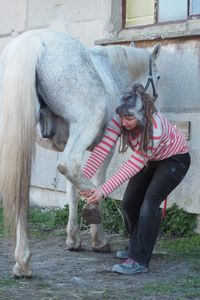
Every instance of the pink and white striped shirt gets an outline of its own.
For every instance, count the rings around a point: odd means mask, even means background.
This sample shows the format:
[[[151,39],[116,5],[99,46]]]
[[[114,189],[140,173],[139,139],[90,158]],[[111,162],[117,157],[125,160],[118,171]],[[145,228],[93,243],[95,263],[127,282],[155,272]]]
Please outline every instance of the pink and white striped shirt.
[[[181,132],[175,127],[161,114],[157,112],[153,117],[153,135],[148,147],[148,149],[145,159],[151,161],[157,161],[165,159],[176,154],[182,154],[188,152],[188,147],[185,139]],[[86,178],[91,179],[116,143],[121,133],[121,120],[119,116],[115,115],[106,129],[105,133],[100,143],[94,148],[82,170],[83,174]],[[100,188],[104,196],[107,196],[122,184],[140,171],[145,165],[145,161],[144,156],[139,149],[141,134],[137,135],[139,136],[130,139],[132,152],[129,158],[109,180],[101,185]]]

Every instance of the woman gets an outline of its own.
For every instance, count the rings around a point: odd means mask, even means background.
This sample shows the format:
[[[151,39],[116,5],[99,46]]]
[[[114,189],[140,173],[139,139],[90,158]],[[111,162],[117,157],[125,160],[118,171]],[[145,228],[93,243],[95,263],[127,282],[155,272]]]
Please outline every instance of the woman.
[[[125,153],[129,146],[132,152],[129,158],[110,179],[99,187],[88,191],[81,191],[80,194],[86,196],[89,203],[98,203],[104,197],[108,196],[125,181],[129,180],[123,199],[122,206],[124,219],[130,235],[128,258],[123,263],[114,265],[112,271],[124,274],[134,274],[148,271],[149,264],[156,241],[161,220],[161,211],[160,206],[162,202],[175,188],[182,180],[186,174],[190,165],[190,157],[185,139],[178,129],[173,126],[161,113],[157,112],[152,98],[144,90],[142,84],[135,84],[129,92],[124,93],[120,99],[121,103],[116,110],[116,114],[107,128],[106,132],[101,142],[95,147],[83,169],[84,176],[90,179],[96,172],[105,158],[120,137],[119,153]]]

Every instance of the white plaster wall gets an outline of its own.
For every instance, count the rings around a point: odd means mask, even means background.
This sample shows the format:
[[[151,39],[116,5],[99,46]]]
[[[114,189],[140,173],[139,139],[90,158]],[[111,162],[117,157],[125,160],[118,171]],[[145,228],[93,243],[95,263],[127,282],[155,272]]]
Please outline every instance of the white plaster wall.
[[[13,31],[24,31],[26,26],[27,8],[27,4],[28,4],[26,0],[5,0],[7,1],[1,0],[0,3],[0,34],[2,35],[9,34]]]
[[[169,204],[176,203],[182,208],[187,211],[191,213],[195,213],[200,214],[200,175],[199,177],[200,159],[199,155],[200,153],[200,143],[199,139],[200,125],[200,113],[196,113],[184,113],[180,114],[168,113],[163,113],[169,120],[173,120],[182,121],[190,120],[191,124],[190,136],[190,140],[188,142],[190,150],[191,160],[191,165],[189,170],[186,176],[177,188],[170,194],[169,199]]]
[[[61,1],[57,0],[45,0],[41,1],[37,0],[0,0],[0,34],[2,39],[4,35],[9,35],[12,31],[21,32],[33,29],[42,28],[55,25],[58,30],[66,30],[75,36],[80,38],[87,46],[93,45],[95,40],[105,37],[105,28],[109,22],[112,0],[65,0]]]
[[[191,158],[191,165],[187,175],[182,182],[169,197],[170,202],[176,202],[180,207],[184,208],[188,212],[200,214],[200,178],[199,174],[200,162],[200,103],[199,99],[200,91],[200,42],[199,37],[195,39],[183,40],[178,42],[172,42],[162,46],[162,50],[158,61],[158,65],[161,76],[158,93],[159,93],[158,105],[160,109],[166,116],[169,120],[184,121],[190,121],[190,138],[188,142],[189,143]]]

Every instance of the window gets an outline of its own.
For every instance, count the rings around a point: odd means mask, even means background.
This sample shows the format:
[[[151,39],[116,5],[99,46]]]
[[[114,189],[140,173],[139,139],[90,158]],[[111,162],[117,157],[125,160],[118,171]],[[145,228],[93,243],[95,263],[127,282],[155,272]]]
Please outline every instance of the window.
[[[154,0],[127,0],[126,3],[126,27],[129,27],[141,25],[154,24]]]
[[[147,25],[158,23],[169,22],[189,19],[198,15],[200,16],[200,0],[126,0],[126,14],[125,27],[128,28],[136,26]]]
[[[198,0],[191,0],[193,1],[189,1],[189,15],[196,15],[200,14],[200,1]]]
[[[163,0],[159,0],[158,2],[157,19],[158,23],[163,22],[171,21],[175,21],[180,20],[187,19],[188,10],[187,9],[187,0]]]

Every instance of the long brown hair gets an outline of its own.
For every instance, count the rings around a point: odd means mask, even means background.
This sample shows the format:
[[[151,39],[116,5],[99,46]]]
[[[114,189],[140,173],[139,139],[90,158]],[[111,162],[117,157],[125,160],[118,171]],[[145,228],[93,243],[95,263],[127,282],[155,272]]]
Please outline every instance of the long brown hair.
[[[122,104],[116,108],[116,112],[120,115],[131,116],[131,115],[136,117],[138,121],[138,126],[131,131],[129,131],[122,126],[121,131],[119,151],[121,153],[125,153],[129,146],[132,148],[130,137],[134,138],[137,134],[141,134],[141,142],[139,147],[139,151],[141,151],[144,157],[147,152],[147,149],[153,134],[153,120],[152,116],[157,110],[154,104],[154,100],[149,94],[145,92],[143,85],[139,84],[134,84],[130,91],[125,93],[121,96],[120,100]],[[137,101],[139,104],[138,106]]]

